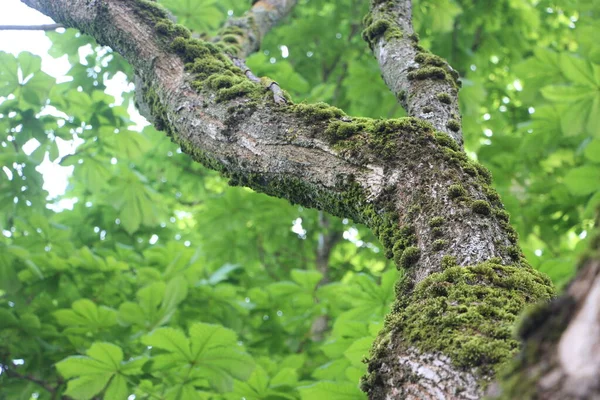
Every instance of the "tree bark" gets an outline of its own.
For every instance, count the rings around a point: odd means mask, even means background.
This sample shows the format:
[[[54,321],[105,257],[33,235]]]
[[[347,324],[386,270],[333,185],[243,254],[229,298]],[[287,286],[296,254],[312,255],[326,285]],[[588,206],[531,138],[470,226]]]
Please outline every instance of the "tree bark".
[[[526,264],[517,245],[517,238],[497,193],[490,186],[491,178],[487,169],[470,161],[462,150],[457,100],[457,78],[446,62],[420,49],[410,27],[410,2],[375,2],[364,34],[381,64],[384,78],[395,93],[405,90],[407,97],[399,96],[412,117],[393,120],[375,120],[349,117],[340,110],[324,104],[309,105],[275,101],[272,81],[255,82],[233,62],[255,50],[272,23],[290,10],[295,1],[258,1],[250,12],[263,12],[262,16],[228,23],[213,44],[190,38],[189,31],[172,23],[155,3],[143,0],[21,0],[66,26],[77,28],[120,53],[130,63],[139,79],[140,108],[158,129],[162,129],[195,160],[229,177],[232,183],[367,224],[380,239],[388,257],[393,258],[402,273],[394,305],[373,348],[362,388],[374,399],[479,399],[498,367],[516,352],[518,344],[509,333],[516,316],[527,303],[548,299],[552,294],[551,282]],[[433,98],[438,101],[428,113],[424,105]]]

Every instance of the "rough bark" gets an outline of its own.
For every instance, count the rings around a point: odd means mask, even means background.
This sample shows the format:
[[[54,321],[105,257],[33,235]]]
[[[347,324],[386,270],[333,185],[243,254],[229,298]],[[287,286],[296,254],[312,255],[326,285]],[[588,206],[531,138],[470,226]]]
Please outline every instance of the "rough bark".
[[[378,235],[388,254],[405,273],[397,288],[397,300],[373,349],[368,376],[361,385],[371,398],[434,399],[470,399],[480,397],[495,368],[515,351],[518,344],[510,337],[510,328],[516,315],[526,303],[549,297],[552,291],[549,281],[522,262],[516,236],[496,192],[489,185],[491,179],[486,169],[469,161],[458,145],[461,137],[452,129],[452,138],[420,119],[376,120],[350,117],[329,105],[278,104],[270,93],[271,83],[255,84],[222,53],[237,57],[257,48],[250,36],[254,30],[240,25],[225,27],[218,46],[190,38],[188,31],[173,25],[155,4],[142,0],[22,0],[59,22],[92,35],[99,43],[110,46],[128,60],[140,80],[139,90],[147,107],[145,114],[197,161],[230,177],[231,182],[366,224]],[[395,79],[411,91],[406,102],[410,113],[421,116],[421,92],[430,96],[442,87],[449,90],[450,80],[436,78],[438,59],[428,59],[434,76],[405,77],[408,69],[392,73],[396,67],[383,63],[390,86]],[[404,39],[394,38],[389,44],[378,35],[371,41],[392,55],[394,45],[401,49]],[[448,110],[431,120],[438,129],[445,130],[441,123]],[[386,60],[400,60],[399,54]],[[374,9],[373,20],[380,18]]]
[[[462,146],[461,120],[458,99],[458,89],[460,85],[457,72],[444,60],[430,53],[418,45],[418,39],[412,27],[412,0],[371,1],[371,12],[365,19],[365,30],[362,36],[369,44],[379,64],[384,81],[410,115],[428,121],[438,130],[446,133]]]

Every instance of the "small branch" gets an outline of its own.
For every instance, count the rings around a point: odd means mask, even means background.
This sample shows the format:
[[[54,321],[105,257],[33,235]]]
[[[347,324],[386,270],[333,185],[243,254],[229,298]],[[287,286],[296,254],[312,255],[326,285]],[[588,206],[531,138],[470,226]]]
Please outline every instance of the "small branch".
[[[268,89],[273,93],[273,99],[275,103],[280,104],[287,104],[283,91],[277,82],[270,80],[268,84],[266,84]],[[264,81],[259,78],[253,74],[251,70],[245,64],[244,60],[237,58],[232,58],[234,65],[241,69],[248,78],[249,79],[254,82],[263,84]]]
[[[59,28],[64,28],[63,24],[44,24],[40,25],[0,25],[0,30],[13,30],[34,31],[48,31],[55,30]]]
[[[241,50],[237,56],[241,58],[245,58],[249,55],[259,50],[260,46],[265,35],[276,25],[290,13],[298,0],[260,0],[254,2],[250,10],[245,13],[242,17],[231,19],[225,24],[224,28],[231,27],[236,27],[242,29],[243,33],[240,44]]]
[[[458,74],[446,61],[422,48],[418,43],[418,37],[414,32],[412,24],[412,6],[410,0],[392,0],[387,2],[372,2],[370,13],[364,20],[365,26],[363,37],[368,43],[379,64],[384,81],[410,116],[429,122],[438,130],[446,133],[461,146],[463,142],[458,97],[458,89],[460,85]]]
[[[31,375],[23,375],[14,371],[7,365],[3,365],[4,372],[10,377],[13,378],[30,381],[36,384],[53,394],[56,392],[56,389],[49,384],[41,380],[36,378]]]

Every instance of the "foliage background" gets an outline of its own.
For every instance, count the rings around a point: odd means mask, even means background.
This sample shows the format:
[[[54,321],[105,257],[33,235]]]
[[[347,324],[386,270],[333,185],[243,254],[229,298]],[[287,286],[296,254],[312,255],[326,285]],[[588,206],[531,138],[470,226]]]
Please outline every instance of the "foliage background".
[[[375,238],[364,227],[227,184],[226,180],[194,163],[162,134],[149,126],[136,130],[138,120],[130,115],[133,92],[127,86],[117,97],[104,92],[117,71],[132,72],[120,57],[74,31],[49,32],[52,57],[67,57],[72,67],[58,80],[41,70],[41,57],[24,52],[17,56],[0,52],[0,283],[0,399],[55,399],[64,394],[77,399],[103,398],[184,399],[363,399],[357,383],[365,370],[363,360],[393,298],[393,288],[398,272],[383,255]],[[570,278],[600,200],[600,46],[593,35],[600,30],[600,5],[592,0],[502,0],[478,3],[469,0],[415,0],[414,20],[424,45],[447,59],[461,73],[463,85],[460,95],[467,152],[491,169],[529,261],[561,286]],[[327,101],[354,115],[387,118],[405,115],[379,77],[379,69],[360,36],[368,2],[353,0],[301,0],[291,18],[268,35],[262,50],[247,60],[256,75],[273,77],[299,101]],[[213,33],[230,16],[241,15],[250,4],[241,0],[163,0],[164,4],[192,31]],[[39,166],[45,159],[73,169],[67,191],[49,199]],[[71,155],[66,150],[68,143],[76,145]]]

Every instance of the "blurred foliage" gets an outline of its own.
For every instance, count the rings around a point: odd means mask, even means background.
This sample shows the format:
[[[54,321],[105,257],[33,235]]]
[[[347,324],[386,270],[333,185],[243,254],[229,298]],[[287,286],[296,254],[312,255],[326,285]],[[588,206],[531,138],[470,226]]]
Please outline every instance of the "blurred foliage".
[[[362,362],[392,300],[397,270],[384,258],[374,237],[363,227],[239,188],[228,187],[226,180],[194,163],[161,133],[151,127],[135,128],[139,121],[131,115],[132,92],[127,86],[117,98],[105,92],[112,78],[131,69],[120,57],[73,30],[46,34],[53,41],[50,57],[67,57],[72,66],[66,77],[58,80],[41,70],[41,57],[24,52],[16,56],[0,52],[0,348],[0,399],[56,399],[63,395],[78,399],[124,399],[133,394],[140,399],[363,399],[357,384],[366,367]],[[500,0],[488,3],[463,0],[418,0],[414,5],[415,25],[426,47],[449,60],[462,76],[461,101],[467,151],[491,169],[530,262],[562,285],[569,278],[600,200],[600,45],[593,35],[600,30],[600,5],[592,0]],[[328,101],[355,115],[386,118],[405,115],[380,78],[378,66],[359,36],[367,2],[355,0],[301,0],[290,18],[268,35],[261,51],[247,59],[255,74],[273,77],[299,101]],[[181,22],[197,32],[213,33],[228,17],[243,14],[250,2],[239,0],[163,0]],[[50,199],[46,190],[53,182],[52,171],[63,168],[72,171],[66,192]]]

